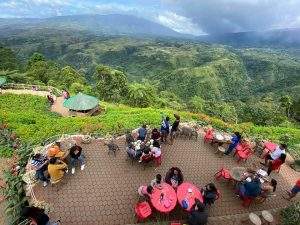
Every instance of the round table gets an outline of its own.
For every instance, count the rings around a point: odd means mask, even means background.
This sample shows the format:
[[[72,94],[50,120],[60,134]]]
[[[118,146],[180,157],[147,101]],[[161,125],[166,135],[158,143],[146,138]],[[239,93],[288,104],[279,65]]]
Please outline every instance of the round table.
[[[188,208],[184,210],[189,211],[190,211],[192,206],[195,204],[195,199],[197,199],[201,201],[203,204],[203,197],[199,189],[194,185],[191,183],[185,182],[178,186],[177,191],[177,198],[180,205],[182,206],[182,201],[186,199],[188,202]],[[189,192],[190,191],[192,192]]]
[[[242,180],[244,176],[244,175],[247,171],[248,170],[244,167],[232,167],[234,168],[230,169],[230,174],[233,180],[238,181],[238,182]]]
[[[270,142],[265,142],[264,145],[264,147],[270,151],[274,151],[276,149],[277,145],[277,144]]]
[[[177,201],[176,193],[172,186],[166,183],[162,183],[160,189],[156,187],[155,186],[151,195],[151,203],[155,209],[159,211],[159,212],[166,213],[170,212],[176,207]],[[163,193],[163,197],[162,199],[162,195]]]

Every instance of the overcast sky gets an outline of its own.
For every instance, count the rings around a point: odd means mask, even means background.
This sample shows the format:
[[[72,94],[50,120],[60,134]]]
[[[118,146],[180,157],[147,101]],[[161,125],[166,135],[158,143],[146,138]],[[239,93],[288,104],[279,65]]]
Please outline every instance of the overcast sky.
[[[220,33],[235,32],[255,30],[265,30],[277,28],[283,28],[300,27],[300,0],[0,0],[0,18],[28,17],[35,18],[80,14],[109,14],[113,13],[134,15],[154,21],[171,28],[176,31],[195,35],[211,33]]]

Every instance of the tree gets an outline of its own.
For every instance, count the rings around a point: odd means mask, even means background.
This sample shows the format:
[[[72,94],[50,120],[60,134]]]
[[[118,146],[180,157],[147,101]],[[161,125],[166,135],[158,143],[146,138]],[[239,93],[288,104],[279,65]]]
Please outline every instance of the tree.
[[[285,95],[281,97],[280,100],[281,106],[285,108],[286,116],[289,117],[290,117],[290,111],[293,104],[291,97],[289,95]]]
[[[188,109],[193,112],[204,112],[205,110],[204,111],[205,105],[205,100],[198,96],[195,96],[191,98],[188,105]]]
[[[39,83],[48,84],[49,81],[52,80],[57,84],[58,83],[60,78],[59,75],[60,71],[56,64],[52,62],[44,61],[37,61],[33,63],[32,63],[28,71],[27,70],[27,75],[31,83]]]
[[[76,71],[76,70],[69,66],[65,66],[67,67],[62,68],[60,72],[60,76],[57,80],[61,86],[64,86],[64,88],[69,88],[72,84],[76,82],[77,83],[84,85],[85,84],[85,80],[84,76]]]
[[[156,99],[156,91],[157,91],[155,87],[147,83],[146,84],[134,83],[132,84],[130,84],[128,90],[128,98],[127,100],[130,105],[140,107],[148,107],[154,103]]]
[[[94,79],[96,83],[96,89],[100,96],[101,97],[105,100],[112,101],[119,101],[125,96],[126,96],[128,88],[127,83],[127,79],[124,73],[120,71],[111,69],[108,66],[98,65],[94,74]]]
[[[27,66],[28,71],[30,68],[31,70],[31,68],[35,63],[40,62],[45,62],[46,60],[44,56],[42,54],[38,53],[34,53],[30,58],[28,61]]]
[[[19,63],[15,54],[10,48],[7,48],[0,46],[0,70],[15,70],[19,68]]]

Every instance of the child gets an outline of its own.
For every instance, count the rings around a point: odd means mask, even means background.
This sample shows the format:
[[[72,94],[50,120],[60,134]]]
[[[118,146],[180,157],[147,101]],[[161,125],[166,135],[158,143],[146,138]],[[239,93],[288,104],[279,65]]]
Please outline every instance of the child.
[[[142,154],[142,156],[141,156],[139,161],[140,163],[144,161],[145,162],[149,160],[152,160],[152,154],[151,156],[150,151],[147,147]]]
[[[153,148],[151,149],[151,153],[153,156],[157,166],[159,166],[161,163],[161,150],[160,145],[158,141],[154,141],[153,144]]]
[[[143,185],[138,188],[138,193],[141,197],[145,197],[146,198],[151,196],[149,195],[151,195],[153,191],[153,187],[151,185],[147,186]]]
[[[217,198],[218,193],[217,189],[213,183],[209,183],[209,185],[208,183],[202,191],[202,194],[204,198],[204,203],[205,205],[209,204],[210,205],[214,203],[214,202]]]
[[[157,174],[155,178],[155,180],[154,178],[151,182],[151,186],[154,187],[159,187],[157,188],[161,187],[161,182],[162,178],[161,174]]]

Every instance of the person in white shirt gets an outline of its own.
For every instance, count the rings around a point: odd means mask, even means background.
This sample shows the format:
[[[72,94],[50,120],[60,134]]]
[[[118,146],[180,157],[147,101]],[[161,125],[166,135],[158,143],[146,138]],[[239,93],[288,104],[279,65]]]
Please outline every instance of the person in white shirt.
[[[161,156],[161,150],[160,145],[158,141],[154,141],[153,144],[153,148],[152,146],[151,152],[155,159],[156,158],[157,158]]]
[[[265,165],[268,165],[269,160],[274,160],[278,159],[281,155],[281,154],[285,154],[285,149],[286,151],[287,145],[285,144],[280,144],[274,151],[266,155],[265,160]]]

